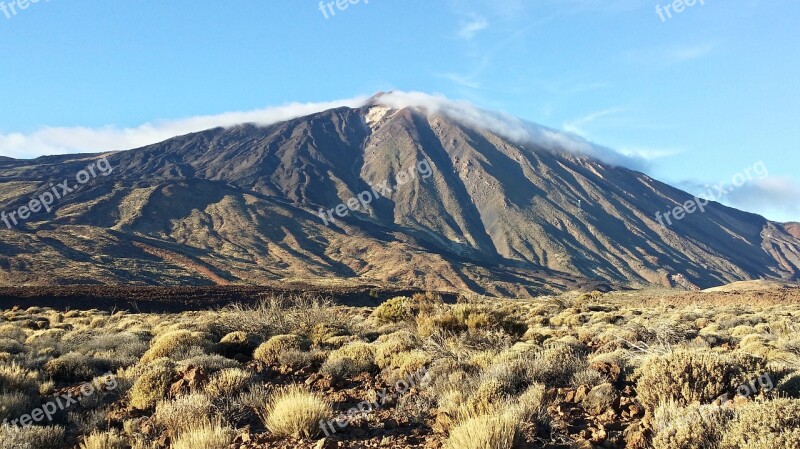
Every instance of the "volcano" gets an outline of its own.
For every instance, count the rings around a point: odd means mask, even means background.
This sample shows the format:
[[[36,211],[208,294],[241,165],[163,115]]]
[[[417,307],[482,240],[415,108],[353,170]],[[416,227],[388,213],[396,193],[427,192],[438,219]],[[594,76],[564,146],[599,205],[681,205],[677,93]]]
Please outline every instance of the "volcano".
[[[655,285],[696,289],[753,279],[800,280],[800,240],[796,229],[715,202],[665,227],[655,217],[695,198],[691,195],[605,156],[580,141],[576,151],[568,137],[539,127],[526,134],[495,120],[485,124],[468,114],[457,114],[458,104],[441,109],[401,103],[377,95],[360,107],[341,107],[266,126],[251,124],[202,131],[141,148],[121,152],[42,157],[34,160],[0,159],[0,211],[17,210],[63,179],[72,179],[91,162],[103,158],[114,170],[107,176],[98,176],[18,226],[0,229],[0,284],[8,286],[86,284],[176,285],[248,284],[305,282],[317,284],[398,285],[445,291],[463,291],[506,296],[529,296],[605,284],[634,288]]]

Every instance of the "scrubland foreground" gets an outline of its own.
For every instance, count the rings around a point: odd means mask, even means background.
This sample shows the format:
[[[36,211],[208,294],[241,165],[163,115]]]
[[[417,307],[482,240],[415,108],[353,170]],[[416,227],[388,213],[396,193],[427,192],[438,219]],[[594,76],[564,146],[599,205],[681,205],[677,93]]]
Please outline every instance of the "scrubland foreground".
[[[374,309],[340,307],[312,297],[269,298],[256,307],[232,306],[222,310],[168,314],[54,310],[38,308],[4,310],[0,315],[0,445],[4,448],[158,449],[285,448],[591,448],[798,449],[800,440],[800,290],[782,289],[768,292],[675,293],[659,292],[575,293],[523,301],[464,298],[455,304],[445,304],[432,294],[395,298]]]

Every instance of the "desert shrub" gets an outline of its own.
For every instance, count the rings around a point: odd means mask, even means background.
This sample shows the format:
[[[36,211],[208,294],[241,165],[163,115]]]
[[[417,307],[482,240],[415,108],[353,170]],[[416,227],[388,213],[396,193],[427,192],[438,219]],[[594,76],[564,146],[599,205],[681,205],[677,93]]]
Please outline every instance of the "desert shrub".
[[[258,340],[255,336],[243,331],[237,331],[226,334],[220,341],[217,346],[218,350],[221,354],[229,357],[233,357],[240,354],[247,355],[251,355],[258,345]]]
[[[375,343],[375,362],[379,368],[383,369],[389,366],[395,354],[406,351],[418,348],[420,345],[419,339],[410,332],[406,331],[399,331],[389,334],[380,336]]]
[[[172,400],[162,400],[157,403],[153,417],[154,422],[173,436],[193,428],[199,427],[210,418],[213,413],[213,405],[211,400],[207,395],[200,393],[191,393]]]
[[[429,337],[435,334],[440,333],[458,334],[467,331],[467,325],[456,316],[451,309],[447,309],[443,312],[435,314],[427,314],[421,315],[416,319],[417,331],[420,337],[424,338]]]
[[[522,422],[527,422],[536,424],[538,429],[546,432],[550,432],[552,425],[552,421],[547,411],[547,407],[550,400],[547,395],[547,387],[542,384],[533,384],[524,391],[518,398],[516,412]]]
[[[228,449],[235,436],[234,430],[217,422],[206,422],[201,424],[197,424],[189,428],[174,439],[171,448],[174,449]]]
[[[780,382],[777,387],[778,391],[783,394],[789,397],[796,398],[800,398],[800,371],[789,374],[784,377]]]
[[[637,387],[638,399],[647,409],[654,410],[662,402],[673,400],[680,405],[685,406],[694,402],[708,403],[727,393],[732,393],[744,382],[760,375],[766,368],[763,360],[747,355],[722,353],[709,350],[697,350],[686,348],[678,348],[674,352],[662,355],[655,355],[648,358],[637,371],[638,380]]]
[[[82,449],[126,449],[129,447],[124,436],[117,431],[98,432],[96,431],[86,436],[80,447]]]
[[[153,340],[149,348],[142,356],[140,362],[145,363],[164,357],[170,357],[175,353],[191,347],[208,348],[210,345],[208,341],[202,334],[185,330],[177,330],[160,335]]]
[[[465,421],[452,429],[445,445],[446,449],[507,449],[518,447],[521,439],[516,416],[508,412],[479,416]]]
[[[305,367],[320,366],[327,360],[327,353],[323,351],[310,351],[290,350],[280,353],[278,356],[278,363],[283,366],[291,367],[295,369],[301,369]]]
[[[63,329],[50,329],[37,331],[26,338],[25,342],[26,344],[34,347],[46,347],[44,346],[56,347],[60,341],[67,333],[67,331]]]
[[[586,369],[579,370],[574,373],[570,382],[571,386],[575,387],[584,386],[593,387],[609,381],[604,376],[594,369],[590,368],[584,368]]]
[[[145,367],[143,372],[135,381],[129,392],[130,404],[134,409],[145,410],[155,406],[157,402],[163,399],[166,395],[170,385],[174,371],[174,365],[167,359],[160,359],[151,363]]]
[[[503,404],[507,402],[510,396],[507,387],[501,379],[490,377],[482,380],[476,389],[469,398],[466,403],[467,406],[466,411],[463,415],[473,417],[492,413],[502,406]]]
[[[38,392],[41,379],[39,372],[29,370],[24,368],[15,362],[0,365],[0,392],[24,392],[33,393]]]
[[[725,431],[725,427],[733,414],[731,410],[714,405],[692,404],[684,408],[673,401],[667,401],[656,408],[654,415],[652,445],[654,449],[716,449]]]
[[[776,448],[789,449],[800,449],[800,400],[792,399],[779,399],[771,401],[749,403],[737,409],[735,416],[727,428],[718,449],[772,449]]]
[[[59,449],[63,448],[65,433],[64,428],[59,426],[52,426],[42,427],[34,426],[17,428],[4,424],[0,426],[0,440],[4,448],[41,449]]]
[[[382,323],[395,323],[407,321],[413,319],[413,314],[411,308],[412,301],[410,297],[400,296],[388,300],[379,305],[372,313],[372,317]]]
[[[330,300],[311,295],[298,295],[294,296],[269,296],[254,306],[237,304],[226,307],[220,314],[218,321],[222,328],[229,332],[236,331],[244,331],[265,339],[273,335],[280,334],[294,333],[304,335],[310,334],[311,330],[322,323],[348,328],[350,318],[334,306]]]
[[[540,349],[524,353],[515,363],[522,365],[519,370],[525,368],[527,378],[532,382],[542,383],[548,386],[564,387],[570,385],[575,373],[585,369],[587,363],[585,358],[586,351],[580,346],[561,343],[554,343]]]
[[[130,360],[131,364],[141,357],[147,351],[148,347],[146,341],[149,340],[149,335],[143,335],[130,332],[103,334],[95,336],[88,341],[84,347],[80,348],[81,352],[98,356],[101,354],[112,354],[117,358],[125,360]]]
[[[389,367],[391,371],[384,369],[384,373],[387,380],[391,383],[405,378],[409,375],[421,371],[432,362],[432,356],[423,350],[412,350],[398,353],[393,357]]]
[[[340,378],[351,377],[363,372],[372,372],[375,368],[375,349],[372,345],[362,342],[355,342],[336,350],[330,353],[326,362],[322,365],[321,372]]]
[[[259,383],[253,383],[248,389],[237,395],[226,399],[219,403],[221,416],[223,416],[230,422],[236,424],[238,428],[247,425],[264,425],[260,422],[259,415],[268,402],[272,392],[266,387]]]
[[[54,379],[66,382],[72,382],[86,380],[90,379],[108,370],[110,366],[102,361],[77,352],[70,352],[49,361],[44,365],[44,371]]]
[[[253,355],[254,359],[266,363],[275,363],[278,359],[278,355],[285,351],[294,350],[303,350],[307,351],[310,347],[311,343],[306,337],[293,334],[288,334],[284,335],[277,335],[271,338],[256,349]]]
[[[32,409],[38,405],[35,397],[33,397],[21,392],[15,392],[11,393],[0,393],[0,420],[10,419],[18,418],[24,414],[29,413]]]
[[[522,341],[527,341],[531,342],[535,344],[541,344],[545,343],[548,339],[552,338],[554,334],[554,330],[544,327],[530,326],[525,333],[521,338]]]
[[[210,373],[229,368],[234,368],[240,366],[240,363],[234,360],[230,359],[218,354],[210,354],[200,353],[183,359],[176,363],[177,367],[181,369],[184,369],[190,366],[203,368],[205,371]]]
[[[313,327],[309,333],[309,338],[311,339],[312,343],[320,346],[325,345],[335,345],[337,339],[355,338],[350,335],[350,330],[345,326],[338,323],[319,323]]]
[[[501,330],[509,335],[521,336],[526,332],[527,326],[509,313],[486,305],[478,304],[457,304],[451,307],[435,307],[428,313],[420,314],[416,320],[419,335],[424,338],[439,333],[446,333],[457,334],[468,331],[494,331]]]
[[[21,343],[16,340],[8,338],[0,338],[0,353],[8,353],[14,355],[22,353],[27,351],[27,348]]]
[[[27,336],[26,332],[18,326],[14,324],[0,324],[0,338],[6,338],[18,341],[19,342],[23,342],[26,340]]]
[[[245,370],[238,368],[228,368],[220,371],[211,376],[208,382],[205,386],[205,391],[213,398],[232,396],[241,392],[247,388],[254,380],[253,374]]]
[[[332,412],[331,406],[326,400],[302,387],[293,385],[279,390],[271,396],[264,407],[257,411],[262,419],[264,425],[270,432],[278,436],[301,438],[314,437],[321,431],[320,422],[331,418]]]

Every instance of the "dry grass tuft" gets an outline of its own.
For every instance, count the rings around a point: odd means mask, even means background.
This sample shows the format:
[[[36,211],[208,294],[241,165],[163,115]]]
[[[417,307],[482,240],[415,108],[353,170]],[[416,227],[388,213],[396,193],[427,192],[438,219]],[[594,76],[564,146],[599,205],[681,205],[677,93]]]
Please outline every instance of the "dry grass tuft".
[[[262,419],[265,426],[270,432],[278,436],[286,437],[305,438],[315,437],[321,432],[320,421],[331,419],[332,413],[330,402],[300,386],[293,385],[281,389],[271,395],[264,407],[257,411]]]
[[[127,449],[129,446],[126,438],[117,431],[99,432],[95,431],[87,436],[80,445],[80,449]]]
[[[286,334],[284,335],[277,335],[271,338],[266,342],[257,347],[253,355],[254,359],[269,364],[277,362],[279,355],[291,350],[302,351],[307,351],[311,344],[310,340],[303,336],[292,334]]]
[[[188,428],[174,439],[171,448],[174,449],[228,449],[232,442],[235,436],[234,430],[218,422],[210,422],[206,421],[199,424],[195,424]]]
[[[509,449],[517,447],[520,443],[520,434],[518,424],[518,417],[508,412],[501,412],[496,414],[479,416],[465,421],[452,429],[445,445],[446,449]]]
[[[171,435],[177,435],[189,429],[199,427],[211,417],[212,417],[214,408],[210,398],[206,395],[201,393],[192,393],[187,395],[179,397],[173,400],[164,400],[157,403],[153,418],[154,422],[159,426],[165,430]]]

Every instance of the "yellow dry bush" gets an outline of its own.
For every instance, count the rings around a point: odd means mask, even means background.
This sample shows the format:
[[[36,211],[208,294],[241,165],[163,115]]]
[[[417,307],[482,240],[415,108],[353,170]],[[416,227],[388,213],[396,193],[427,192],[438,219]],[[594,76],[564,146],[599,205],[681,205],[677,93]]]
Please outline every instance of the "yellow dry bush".
[[[276,436],[302,438],[311,438],[321,433],[320,422],[331,418],[333,413],[330,403],[321,397],[298,385],[292,385],[281,389],[271,395],[265,406],[257,411],[267,429]]]
[[[654,415],[652,445],[654,449],[681,449],[704,448],[716,448],[725,431],[725,427],[734,413],[729,409],[710,404],[701,405],[696,403],[685,407],[681,406],[674,401],[667,401],[656,408]]]
[[[27,336],[26,332],[15,324],[7,323],[9,324],[0,324],[0,338],[7,338],[15,340],[19,342],[23,342],[26,340]]]
[[[452,429],[445,445],[446,449],[511,449],[519,446],[521,440],[517,417],[508,411],[500,413],[480,416],[466,420]]]
[[[779,399],[771,401],[749,403],[737,409],[735,417],[727,428],[718,449],[778,449],[800,449],[800,400],[792,399]]]
[[[253,357],[256,360],[266,363],[274,363],[278,361],[278,357],[281,353],[292,350],[307,351],[310,347],[311,343],[306,337],[292,334],[278,335],[274,336],[267,341],[256,348]]]
[[[526,332],[521,338],[522,341],[528,341],[532,343],[538,344],[542,344],[554,336],[554,331],[546,327],[533,326],[529,326]]]
[[[410,297],[400,296],[388,300],[384,302],[373,311],[372,316],[374,318],[379,322],[384,324],[389,323],[396,323],[411,320],[413,317],[411,306],[412,301]]]
[[[235,436],[234,430],[218,422],[209,422],[207,421],[200,424],[196,424],[188,428],[174,439],[172,444],[171,449],[228,449],[233,441]]]
[[[536,383],[527,388],[519,397],[517,401],[516,414],[520,417],[521,421],[534,423],[541,427],[549,428],[551,425],[551,420],[548,414],[547,409],[549,399],[547,395],[547,387],[543,384]]]
[[[733,393],[741,384],[762,374],[766,368],[765,360],[743,354],[734,354],[718,352],[706,349],[677,348],[673,353],[650,356],[637,371],[638,380],[637,387],[638,399],[648,410],[654,410],[661,403],[672,400],[683,406],[696,402],[703,404],[711,402],[726,393]]]
[[[388,367],[396,370],[396,374],[402,377],[410,373],[416,372],[428,365],[432,362],[432,356],[423,350],[412,350],[396,353],[391,359],[391,361]]]
[[[135,409],[146,410],[156,405],[157,402],[165,398],[173,376],[174,366],[168,359],[159,359],[147,365],[143,368],[143,372],[134,382],[129,392],[130,405]]]
[[[375,350],[375,362],[378,367],[382,369],[390,365],[395,354],[406,351],[418,348],[420,345],[419,339],[410,332],[406,331],[398,331],[390,334],[380,336],[374,344]]]
[[[375,368],[375,349],[372,345],[362,342],[354,342],[330,353],[327,360],[321,368],[321,372],[340,378],[350,377],[365,372],[372,372]]]
[[[0,393],[23,392],[38,392],[39,384],[41,381],[41,376],[39,372],[33,371],[26,369],[14,362],[0,365]]]
[[[319,346],[324,345],[339,347],[341,345],[336,346],[337,341],[353,340],[356,337],[350,336],[350,330],[343,325],[336,323],[319,323],[313,327],[309,333],[309,337],[312,343]]]
[[[64,447],[65,434],[65,428],[58,426],[49,426],[45,427],[33,426],[19,428],[10,425],[2,424],[0,427],[0,440],[3,448],[15,448],[56,449],[61,449]]]
[[[257,346],[257,339],[255,336],[243,331],[236,331],[227,334],[221,339],[217,346],[220,352],[224,355],[232,357],[241,354],[247,355],[251,354]]]
[[[470,355],[468,362],[470,365],[474,366],[479,369],[485,369],[492,365],[498,353],[496,350],[482,350]]]
[[[140,363],[146,363],[164,357],[168,357],[176,352],[188,349],[192,347],[197,347],[205,349],[209,346],[209,342],[201,333],[184,330],[177,330],[162,334],[155,338],[152,342],[150,347],[141,358]]]
[[[212,415],[213,405],[211,400],[207,395],[200,393],[191,393],[172,400],[163,400],[158,402],[153,417],[154,422],[170,434],[174,436],[188,430],[202,425]]]
[[[228,368],[220,371],[212,375],[205,387],[205,392],[214,398],[219,398],[223,397],[234,396],[246,389],[249,385],[253,383],[254,378],[253,374],[245,370],[238,368]]]
[[[100,432],[94,431],[86,437],[80,445],[80,449],[125,449],[129,447],[126,438],[117,431]]]
[[[437,333],[449,333],[456,334],[461,333],[467,330],[466,325],[457,318],[450,310],[439,314],[429,315],[422,315],[418,317],[416,321],[417,327],[417,332],[420,337],[426,338]]]

